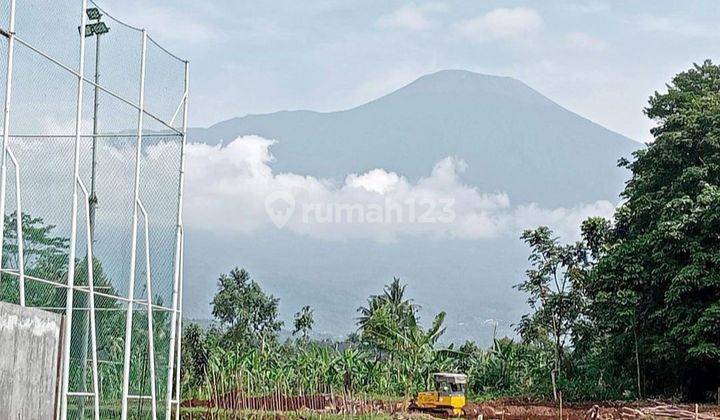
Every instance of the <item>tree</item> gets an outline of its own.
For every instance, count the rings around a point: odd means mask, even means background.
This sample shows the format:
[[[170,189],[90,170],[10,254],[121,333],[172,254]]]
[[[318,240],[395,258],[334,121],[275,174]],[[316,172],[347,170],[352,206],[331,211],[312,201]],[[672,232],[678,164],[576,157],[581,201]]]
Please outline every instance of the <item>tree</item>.
[[[206,334],[202,327],[193,323],[191,323],[183,328],[182,341],[182,345],[181,364],[183,372],[183,378],[193,386],[199,385],[205,376],[209,361],[210,353],[208,346]]]
[[[645,148],[634,153],[633,161],[621,159],[620,164],[633,173],[622,194],[625,201],[616,211],[613,224],[599,249],[600,257],[586,290],[592,302],[590,313],[600,339],[605,340],[607,353],[620,373],[642,368],[646,385],[651,393],[674,395],[681,394],[694,399],[707,398],[720,384],[720,246],[720,68],[707,61],[674,77],[664,93],[655,92],[644,112],[658,124],[651,131],[656,139]],[[634,359],[636,367],[627,362]]]
[[[303,340],[307,340],[308,334],[312,327],[314,323],[313,311],[310,307],[306,305],[300,311],[295,314],[294,321],[294,329],[292,333],[294,335],[300,333]]]
[[[521,237],[531,248],[529,259],[532,267],[526,271],[526,279],[515,287],[529,295],[527,301],[533,312],[523,316],[516,330],[526,342],[544,342],[549,339],[553,343],[554,365],[551,373],[553,381],[553,391],[556,397],[556,376],[561,374],[563,370],[565,349],[571,336],[581,320],[586,300],[582,293],[582,288],[590,266],[587,247],[582,242],[566,245],[560,245],[558,239],[549,228],[542,226],[534,230],[525,230]]]
[[[363,340],[381,349],[391,350],[392,346],[392,339],[394,335],[390,329],[396,332],[401,331],[409,331],[417,327],[417,313],[419,306],[410,299],[405,299],[406,285],[402,285],[399,278],[394,278],[390,284],[385,286],[382,294],[370,296],[367,306],[358,308],[358,312],[362,315],[358,318],[358,326]]]
[[[54,235],[55,225],[45,224],[43,219],[26,214],[22,214],[23,240],[23,250],[25,274],[31,276],[60,282],[67,278],[69,239]],[[25,285],[27,302],[28,306],[59,307],[65,305],[65,291],[46,284],[28,280]],[[18,250],[16,226],[17,222],[17,216],[15,212],[4,217],[3,267],[18,268]],[[0,284],[0,300],[12,302],[19,302],[19,289],[17,285],[17,276],[2,273],[3,280]],[[12,281],[4,281],[7,277]]]
[[[43,219],[26,214],[22,214],[23,252],[26,266],[30,269],[46,268],[47,274],[53,273],[62,267],[66,268],[69,244],[68,238],[53,235],[54,225],[45,224]],[[18,251],[16,225],[18,216],[14,213],[5,216],[5,227],[4,234],[5,238],[3,256],[6,262],[17,264]],[[50,265],[54,269],[47,269]]]
[[[406,398],[410,395],[411,389],[419,375],[425,379],[430,373],[428,369],[436,355],[435,345],[445,330],[443,326],[446,314],[442,312],[436,315],[430,327],[426,331],[420,326],[418,315],[419,306],[410,299],[405,298],[406,285],[402,285],[399,278],[394,278],[390,285],[386,285],[382,294],[371,296],[368,300],[368,306],[359,308],[361,316],[358,320],[358,324],[362,340],[389,358],[389,362],[395,366],[404,376],[404,394]]]
[[[283,323],[277,319],[279,299],[264,293],[258,283],[251,279],[250,275],[246,270],[235,267],[228,275],[222,274],[218,280],[218,291],[212,302],[212,313],[224,332],[224,339],[228,342],[238,343],[242,346],[257,346],[264,349],[267,344],[275,341]]]

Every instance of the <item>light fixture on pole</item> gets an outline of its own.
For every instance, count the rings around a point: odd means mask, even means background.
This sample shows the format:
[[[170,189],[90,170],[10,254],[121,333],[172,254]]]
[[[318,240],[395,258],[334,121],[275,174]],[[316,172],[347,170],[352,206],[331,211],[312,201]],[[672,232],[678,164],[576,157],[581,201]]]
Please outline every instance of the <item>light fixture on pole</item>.
[[[90,222],[91,239],[94,244],[95,238],[95,217],[97,204],[96,183],[97,151],[98,121],[99,68],[100,46],[100,36],[109,32],[109,28],[105,23],[101,21],[102,14],[98,8],[88,8],[86,11],[87,18],[96,22],[86,24],[84,36],[87,37],[95,36],[96,40],[95,58],[94,91],[93,126],[92,149],[91,183],[89,203],[90,207],[89,224]]]

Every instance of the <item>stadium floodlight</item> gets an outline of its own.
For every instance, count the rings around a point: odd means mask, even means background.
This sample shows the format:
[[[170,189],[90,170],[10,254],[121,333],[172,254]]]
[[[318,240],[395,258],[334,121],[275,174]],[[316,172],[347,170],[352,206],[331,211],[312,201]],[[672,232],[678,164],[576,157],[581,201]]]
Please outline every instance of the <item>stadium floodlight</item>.
[[[86,8],[86,14],[89,20],[94,20],[94,23],[89,23],[85,25],[85,37],[98,36],[109,32],[109,27],[105,23],[100,21],[102,14],[98,8]]]
[[[102,16],[98,8],[89,8],[87,9],[86,10],[86,14],[89,20],[99,20]]]
[[[109,27],[103,22],[94,23],[86,24],[85,29],[85,37],[90,37],[96,35],[101,35],[109,32]]]

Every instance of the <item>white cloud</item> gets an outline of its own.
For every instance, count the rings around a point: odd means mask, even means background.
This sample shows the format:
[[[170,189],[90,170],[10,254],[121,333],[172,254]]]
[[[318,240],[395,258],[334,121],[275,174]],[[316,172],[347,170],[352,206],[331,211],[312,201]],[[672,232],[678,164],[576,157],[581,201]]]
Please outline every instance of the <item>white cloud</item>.
[[[592,36],[582,32],[575,32],[567,35],[566,38],[567,43],[571,48],[580,50],[589,51],[600,51],[605,50],[606,44],[603,40]]]
[[[588,204],[583,204],[570,208],[543,209],[536,204],[523,205],[519,206],[514,210],[513,215],[515,226],[521,229],[528,229],[543,225],[549,226],[553,228],[558,236],[567,241],[579,239],[579,227],[584,219],[593,216],[599,216],[610,218],[613,214],[615,210],[615,205],[606,200],[602,200]]]
[[[499,39],[507,39],[521,37],[530,33],[542,27],[543,22],[540,16],[534,9],[525,7],[519,7],[515,8],[498,8],[491,11],[484,15],[459,22],[456,28],[457,32],[462,36],[480,41]]]
[[[610,5],[606,3],[598,1],[589,1],[585,2],[574,2],[567,4],[562,4],[564,9],[580,13],[597,13],[605,11],[610,9]]]
[[[400,183],[401,179],[395,172],[387,172],[381,169],[374,169],[362,175],[351,174],[347,177],[345,182],[347,186],[363,188],[368,191],[383,194],[396,187]]]
[[[458,238],[470,240],[508,236],[517,237],[523,229],[547,224],[566,240],[577,239],[581,220],[596,215],[609,217],[615,208],[611,203],[603,201],[567,208],[546,209],[531,203],[514,207],[506,193],[485,193],[461,182],[459,177],[468,165],[458,158],[448,157],[437,162],[427,176],[413,183],[400,174],[379,168],[360,174],[350,174],[340,182],[291,173],[275,173],[270,165],[273,159],[270,149],[274,142],[257,136],[244,136],[223,147],[196,143],[186,145],[187,156],[184,210],[185,223],[190,228],[212,232],[236,234],[253,233],[280,227],[295,234],[333,241],[358,239],[389,243],[404,238]],[[73,140],[49,142],[44,139],[13,140],[11,147],[21,163],[24,211],[58,227],[58,232],[67,234],[71,187],[72,165],[67,164],[72,158]],[[123,141],[115,143],[103,143],[100,152],[99,204],[98,227],[104,240],[128,241],[132,205],[134,160],[134,141]],[[140,197],[148,210],[153,232],[174,228],[177,170],[178,142],[161,142],[143,147]],[[90,139],[82,139],[81,175],[88,186]],[[10,199],[8,209],[14,205]]]
[[[201,13],[196,10],[194,12],[178,4],[179,7],[163,7],[136,1],[124,1],[122,2],[114,2],[108,12],[125,23],[135,27],[147,29],[149,36],[164,42],[171,42],[180,41],[192,43],[200,43],[208,41],[216,41],[222,37],[223,33],[210,23],[205,13]]]
[[[611,203],[603,201],[573,208],[544,209],[534,204],[513,207],[505,193],[484,193],[459,181],[459,174],[467,168],[464,161],[450,157],[436,163],[429,175],[413,183],[400,174],[379,168],[360,174],[349,174],[342,183],[291,173],[274,173],[269,165],[273,159],[269,149],[274,142],[257,136],[244,136],[223,147],[200,144],[188,144],[185,214],[187,224],[194,228],[220,232],[246,233],[276,228],[268,212],[277,211],[283,216],[288,209],[293,210],[285,217],[281,217],[281,227],[294,233],[327,240],[365,239],[382,242],[395,241],[403,237],[449,237],[471,239],[489,238],[507,235],[516,236],[525,228],[546,224],[568,239],[577,238],[580,221],[591,215],[611,216],[614,207]],[[268,197],[281,199],[267,202]]]
[[[379,17],[376,23],[379,27],[385,28],[415,30],[418,31],[428,29],[432,27],[434,23],[427,15],[431,12],[444,10],[443,4],[439,3],[431,3],[423,5],[417,5],[412,3],[403,6],[391,13]]]
[[[690,21],[677,17],[661,16],[646,14],[636,17],[636,23],[642,30],[653,32],[662,32],[674,34],[690,38],[716,38],[720,36],[716,26],[697,21]]]

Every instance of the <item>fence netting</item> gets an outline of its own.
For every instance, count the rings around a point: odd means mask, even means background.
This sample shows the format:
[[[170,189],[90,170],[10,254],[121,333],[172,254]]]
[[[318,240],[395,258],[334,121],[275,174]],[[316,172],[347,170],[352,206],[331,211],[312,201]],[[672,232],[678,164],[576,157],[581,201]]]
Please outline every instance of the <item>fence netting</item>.
[[[65,315],[67,349],[62,356],[63,379],[59,386],[59,418],[94,418],[98,409],[100,418],[152,418],[154,410],[160,419],[171,415],[170,406],[179,402],[179,392],[174,387],[179,363],[176,351],[180,319],[178,304],[182,273],[178,270],[182,249],[182,222],[179,216],[187,94],[187,62],[174,55],[142,29],[133,26],[91,0],[0,0],[0,92],[2,137],[5,148],[5,179],[0,207],[4,213],[0,275],[0,300],[41,308]]]

